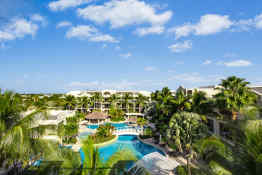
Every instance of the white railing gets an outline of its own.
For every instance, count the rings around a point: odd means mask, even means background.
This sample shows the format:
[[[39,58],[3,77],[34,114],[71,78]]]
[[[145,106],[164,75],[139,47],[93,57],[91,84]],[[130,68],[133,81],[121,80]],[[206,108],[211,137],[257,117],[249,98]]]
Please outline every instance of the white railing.
[[[130,134],[138,135],[143,133],[143,128],[129,127],[125,127],[121,128],[118,128],[113,131],[113,134],[117,135]]]

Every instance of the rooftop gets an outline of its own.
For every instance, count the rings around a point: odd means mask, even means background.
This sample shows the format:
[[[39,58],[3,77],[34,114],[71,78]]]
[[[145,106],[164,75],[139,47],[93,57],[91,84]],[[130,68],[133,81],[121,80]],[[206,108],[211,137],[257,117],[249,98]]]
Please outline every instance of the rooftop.
[[[85,118],[88,119],[92,119],[90,120],[94,119],[97,119],[104,120],[108,118],[108,115],[102,112],[93,112],[89,114],[87,114]]]

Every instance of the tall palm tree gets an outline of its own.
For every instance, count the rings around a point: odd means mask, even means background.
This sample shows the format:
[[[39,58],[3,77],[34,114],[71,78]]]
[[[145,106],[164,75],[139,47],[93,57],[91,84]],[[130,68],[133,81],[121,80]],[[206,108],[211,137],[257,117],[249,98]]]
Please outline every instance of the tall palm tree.
[[[243,130],[244,136],[241,140],[241,143],[237,145],[239,149],[238,155],[240,158],[241,167],[243,168],[247,175],[256,175],[261,174],[262,158],[262,124],[258,122],[258,123],[254,125],[251,127],[246,128]]]
[[[129,112],[129,104],[132,102],[133,98],[133,94],[131,93],[125,93],[123,98],[125,106],[126,106],[127,112]]]
[[[79,97],[78,100],[78,104],[81,109],[81,113],[82,111],[84,114],[85,110],[86,112],[89,107],[89,105],[91,101],[87,96],[83,97]]]
[[[21,110],[22,102],[18,99],[16,99],[20,96],[7,90],[4,94],[0,94],[0,131],[1,129],[0,136],[0,165],[5,165],[8,167],[14,165],[14,167],[16,162],[20,162],[23,166],[27,165],[29,160],[30,160],[30,156],[37,154],[35,151],[36,145],[38,141],[39,135],[43,134],[42,130],[40,129],[33,128],[34,120],[36,114],[43,112],[43,108],[38,109],[26,116],[21,115]]]
[[[169,124],[169,128],[167,131],[167,135],[170,140],[170,141],[174,141],[178,146],[179,151],[182,153],[186,150],[186,146],[187,144],[192,145],[193,142],[200,138],[205,136],[205,131],[205,126],[203,122],[200,121],[202,120],[201,116],[195,113],[183,112],[178,112],[180,113],[175,113],[170,120]]]
[[[119,95],[117,94],[112,94],[109,99],[109,100],[113,105],[115,109],[116,105],[116,104],[119,99]]]
[[[194,91],[191,101],[191,108],[192,112],[194,112],[200,114],[205,114],[209,112],[210,112],[211,105],[207,97],[206,98],[206,93],[201,91]]]
[[[237,118],[237,113],[239,112],[245,107],[249,105],[253,105],[255,102],[257,97],[256,96],[250,89],[247,85],[250,83],[244,80],[246,79],[239,78],[234,76],[231,76],[226,79],[222,80],[222,82],[218,85],[221,86],[217,88],[220,92],[216,95],[215,96],[218,106],[222,107],[226,110],[230,112],[232,116],[232,120],[236,120]]]
[[[179,112],[186,111],[190,111],[191,107],[191,103],[190,102],[191,98],[190,96],[186,96],[184,92],[184,91],[179,90],[181,91],[179,91],[177,92],[174,98],[174,99],[171,100],[172,104],[173,113],[174,112]]]
[[[67,95],[63,100],[63,104],[65,108],[65,109],[69,109],[70,110],[74,109],[74,108],[76,105],[76,101],[75,97],[71,95]]]
[[[100,108],[100,111],[102,107],[102,103],[104,99],[101,92],[95,92],[92,97],[91,97],[94,103],[94,109],[95,109],[97,104],[99,104]]]
[[[140,114],[143,108],[144,108],[146,103],[148,100],[148,98],[139,93],[137,97],[136,98],[136,104],[140,105],[139,106],[139,112]]]

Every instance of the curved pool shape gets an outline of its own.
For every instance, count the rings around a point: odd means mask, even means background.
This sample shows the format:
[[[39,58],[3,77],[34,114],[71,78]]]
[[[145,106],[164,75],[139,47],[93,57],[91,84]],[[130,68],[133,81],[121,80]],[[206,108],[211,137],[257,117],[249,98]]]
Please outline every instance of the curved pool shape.
[[[128,127],[127,123],[109,123],[117,129],[120,128],[123,128]],[[87,128],[92,129],[96,129],[100,126],[96,124],[94,125],[87,125]]]
[[[99,148],[99,151],[100,155],[104,162],[108,160],[112,155],[120,149],[126,149],[130,150],[134,153],[137,158],[137,159],[141,159],[144,155],[154,152],[159,152],[160,154],[165,155],[162,151],[150,145],[144,143],[139,140],[138,140],[137,136],[131,135],[122,135],[118,137],[117,141],[113,143]],[[83,150],[80,150],[81,160],[84,160],[84,155],[82,151]]]

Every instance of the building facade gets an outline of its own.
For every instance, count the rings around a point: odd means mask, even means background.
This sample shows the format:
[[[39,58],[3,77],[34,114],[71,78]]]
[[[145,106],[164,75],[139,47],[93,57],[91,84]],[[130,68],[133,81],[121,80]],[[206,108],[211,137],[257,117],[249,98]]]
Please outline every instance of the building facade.
[[[150,101],[151,99],[151,92],[147,91],[128,91],[106,90],[87,90],[85,91],[71,91],[66,94],[67,95],[71,95],[77,98],[78,97],[85,97],[92,98],[94,103],[94,104],[88,107],[89,112],[90,111],[94,111],[98,110],[107,113],[112,105],[113,104],[119,109],[123,110],[126,114],[134,114],[141,115]]]

